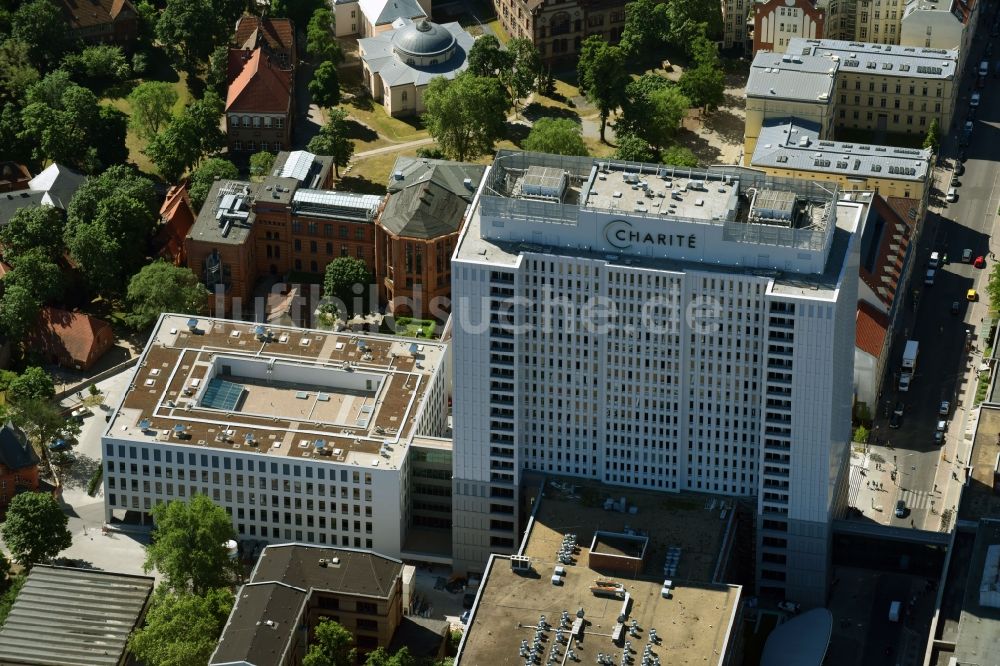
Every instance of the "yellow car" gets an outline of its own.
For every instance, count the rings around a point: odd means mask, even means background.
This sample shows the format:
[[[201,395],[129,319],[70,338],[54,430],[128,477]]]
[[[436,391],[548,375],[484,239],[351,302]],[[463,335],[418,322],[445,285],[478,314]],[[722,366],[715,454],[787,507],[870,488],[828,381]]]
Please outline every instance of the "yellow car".
[[[976,289],[969,289],[967,292],[966,297],[968,301],[973,302],[978,300],[978,295]]]

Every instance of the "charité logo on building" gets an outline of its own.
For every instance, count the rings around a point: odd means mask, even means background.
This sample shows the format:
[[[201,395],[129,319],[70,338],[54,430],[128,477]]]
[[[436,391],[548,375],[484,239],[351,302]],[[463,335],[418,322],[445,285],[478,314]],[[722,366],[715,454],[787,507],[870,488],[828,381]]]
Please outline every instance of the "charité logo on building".
[[[626,249],[635,244],[654,245],[668,247],[680,247],[692,249],[696,248],[696,236],[692,234],[678,234],[652,233],[636,231],[628,221],[619,219],[611,221],[605,226],[604,233],[607,242],[614,247],[620,249]]]

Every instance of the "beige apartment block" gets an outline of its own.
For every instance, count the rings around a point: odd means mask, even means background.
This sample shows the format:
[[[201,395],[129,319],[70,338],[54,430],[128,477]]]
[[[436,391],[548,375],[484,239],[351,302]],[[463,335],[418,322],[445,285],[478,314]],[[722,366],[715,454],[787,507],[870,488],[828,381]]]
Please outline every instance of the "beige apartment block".
[[[723,27],[723,33],[722,48],[729,49],[738,46],[749,48],[750,44],[750,32],[747,25],[752,26],[752,17],[751,7],[754,3],[750,0],[721,0],[721,11]],[[748,15],[751,17],[748,23]]]

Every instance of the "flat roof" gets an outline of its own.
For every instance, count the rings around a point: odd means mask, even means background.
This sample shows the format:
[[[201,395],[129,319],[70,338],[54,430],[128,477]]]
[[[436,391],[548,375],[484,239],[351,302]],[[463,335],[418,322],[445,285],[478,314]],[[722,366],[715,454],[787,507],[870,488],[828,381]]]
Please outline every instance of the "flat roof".
[[[398,468],[406,454],[406,443],[414,434],[433,375],[438,372],[447,348],[444,344],[399,337],[254,324],[246,322],[165,314],[157,323],[139,361],[130,386],[104,435],[118,439],[240,451],[280,458],[308,458],[365,466]]]
[[[971,480],[963,489],[957,519],[977,521],[981,518],[1000,515],[1000,496],[993,491],[995,474],[1000,457],[1000,406],[989,401],[980,407],[978,420],[973,424],[971,420],[964,435],[967,439],[973,439],[973,446],[969,461]],[[997,401],[997,395],[989,397],[991,401]]]
[[[980,605],[980,586],[984,584],[984,567],[990,546],[1000,546],[1000,519],[984,519],[979,522],[972,556],[968,564],[968,575],[955,646],[954,656],[959,664],[998,664],[997,647],[1000,643],[1000,608]],[[998,582],[994,579],[988,582],[995,586]]]
[[[746,87],[746,96],[751,97],[768,98],[829,104],[832,98],[835,76],[838,70],[838,63],[827,57],[816,55],[792,55],[791,50],[784,54],[761,51],[756,54],[752,63]]]
[[[214,182],[188,234],[193,240],[222,244],[240,245],[245,242],[255,221],[255,214],[252,207],[256,186],[248,182],[222,179]]]
[[[932,154],[930,150],[825,140],[820,140],[818,128],[814,125],[791,119],[766,123],[761,129],[751,161],[751,166],[841,174],[850,177],[865,178],[869,177],[920,182],[926,181],[929,173]]]
[[[879,76],[935,79],[942,80],[955,78],[959,54],[957,49],[940,49],[827,39],[792,38],[786,48],[786,55],[819,56],[839,60],[839,72],[866,73]]]
[[[116,666],[123,658],[129,637],[143,613],[154,586],[154,577],[119,574],[96,570],[36,565],[30,572],[0,632],[0,662],[60,666]]]
[[[521,640],[532,642],[539,616],[544,614],[548,623],[558,628],[563,610],[569,611],[571,623],[581,607],[585,612],[584,641],[571,644],[581,663],[595,663],[598,653],[611,654],[616,664],[620,661],[623,646],[613,643],[610,635],[622,610],[623,600],[596,596],[591,590],[597,579],[621,584],[631,597],[627,625],[635,618],[639,627],[638,637],[624,637],[632,642],[632,650],[641,655],[653,628],[661,640],[651,651],[666,664],[723,663],[732,631],[742,587],[712,583],[732,514],[732,499],[692,493],[669,494],[610,487],[577,479],[563,479],[547,484],[520,554],[529,558],[533,572],[526,574],[513,571],[510,557],[493,556],[487,568],[456,664],[525,664],[520,652]],[[622,532],[627,528],[648,533],[649,541],[644,569],[634,576],[591,569],[588,565],[589,550],[595,531]],[[557,566],[556,555],[566,533],[575,533],[579,551],[566,569],[560,586],[550,582]],[[603,510],[605,500],[625,496],[627,505],[638,507],[636,514]],[[681,548],[675,576],[663,574],[668,548]],[[660,595],[665,577],[674,581],[669,600]],[[553,629],[543,644],[547,655],[555,638]],[[728,505],[723,519],[723,501]]]

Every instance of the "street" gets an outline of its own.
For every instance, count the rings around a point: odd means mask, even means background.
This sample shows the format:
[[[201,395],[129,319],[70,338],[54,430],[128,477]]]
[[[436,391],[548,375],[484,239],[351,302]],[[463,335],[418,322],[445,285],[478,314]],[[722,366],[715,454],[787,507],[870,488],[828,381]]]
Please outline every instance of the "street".
[[[986,344],[988,299],[984,289],[994,262],[990,255],[1000,247],[990,242],[1000,194],[1000,173],[991,159],[1000,149],[1000,96],[993,78],[984,86],[964,167],[956,203],[945,203],[943,196],[949,187],[959,148],[957,132],[943,138],[941,153],[949,168],[938,168],[924,231],[916,254],[910,293],[906,295],[904,328],[895,338],[873,430],[874,437],[892,446],[869,446],[869,454],[882,457],[889,482],[884,484],[880,522],[898,526],[912,526],[935,530],[949,527],[942,524],[941,513],[955,505],[972,441],[965,438],[976,389],[976,370],[982,363],[982,352]],[[988,33],[988,26],[977,37],[964,85],[958,99],[954,127],[962,127],[967,117],[975,73]],[[897,392],[897,382],[905,340],[916,339],[921,345],[912,387],[906,392]],[[932,250],[948,256],[948,263],[938,269],[933,286],[924,286],[923,279]],[[898,401],[906,406],[899,429],[888,428],[888,416]],[[979,269],[961,261],[965,248],[986,259],[985,268]],[[940,445],[933,440],[938,420],[948,420],[944,442]],[[905,500],[908,510],[903,517],[896,517],[893,510],[898,499]],[[947,417],[937,413],[941,401],[951,402]],[[970,303],[965,297],[969,288],[977,290],[978,300]],[[950,313],[954,302],[960,307],[957,315]]]

